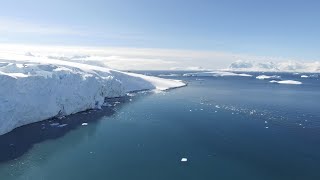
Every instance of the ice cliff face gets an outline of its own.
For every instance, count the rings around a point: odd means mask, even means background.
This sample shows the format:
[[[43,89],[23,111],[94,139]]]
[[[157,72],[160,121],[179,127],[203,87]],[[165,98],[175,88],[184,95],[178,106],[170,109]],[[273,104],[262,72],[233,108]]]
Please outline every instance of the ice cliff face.
[[[116,97],[125,95],[127,92],[148,89],[158,89],[163,90],[176,87],[184,86],[184,83],[176,80],[170,80],[130,73],[121,72],[106,68],[78,63],[68,62],[61,60],[40,59],[24,60],[0,60],[0,135],[8,132],[20,126],[57,116],[68,115],[89,109],[100,108],[106,97]]]

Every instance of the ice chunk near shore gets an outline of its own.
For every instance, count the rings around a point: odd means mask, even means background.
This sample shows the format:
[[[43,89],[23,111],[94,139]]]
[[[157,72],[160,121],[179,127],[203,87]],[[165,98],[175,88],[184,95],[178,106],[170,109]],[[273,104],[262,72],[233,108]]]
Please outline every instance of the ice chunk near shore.
[[[305,75],[301,75],[301,78],[308,78],[310,76]]]
[[[0,135],[7,133],[16,128],[24,125],[58,116],[64,116],[91,109],[99,108],[103,105],[105,98],[109,98],[123,96],[127,93],[134,91],[155,89],[162,90],[185,86],[184,82],[177,80],[165,79],[137,74],[118,71],[107,68],[67,61],[37,57],[16,55],[10,60],[1,59],[0,74]],[[51,126],[58,126],[54,122]]]

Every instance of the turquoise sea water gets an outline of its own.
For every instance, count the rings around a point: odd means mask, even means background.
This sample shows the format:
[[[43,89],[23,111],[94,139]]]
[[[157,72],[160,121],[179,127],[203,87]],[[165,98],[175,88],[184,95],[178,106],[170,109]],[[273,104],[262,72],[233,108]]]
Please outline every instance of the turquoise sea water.
[[[181,79],[189,83],[187,87],[175,89],[165,92],[143,92],[130,94],[124,98],[109,100],[111,107],[106,107],[102,110],[95,110],[81,113],[61,119],[53,119],[26,126],[0,137],[0,180],[23,179],[43,179],[47,180],[82,179],[103,179],[120,180],[137,179],[141,180],[188,179],[203,179],[284,180],[300,179],[305,180],[320,180],[320,81],[318,77],[302,78],[298,75],[290,74],[278,74],[284,79],[300,80],[303,85],[287,85],[273,84],[266,80],[255,80],[256,73],[253,77],[182,77],[183,72],[146,72],[153,75],[166,74],[177,74],[166,78]],[[180,162],[181,158],[187,158],[188,162]],[[88,126],[81,126],[85,121]]]

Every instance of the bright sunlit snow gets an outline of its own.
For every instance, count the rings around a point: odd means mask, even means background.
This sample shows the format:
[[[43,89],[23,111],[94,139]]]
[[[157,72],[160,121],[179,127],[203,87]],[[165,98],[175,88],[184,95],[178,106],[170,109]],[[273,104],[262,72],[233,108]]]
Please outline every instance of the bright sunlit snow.
[[[8,132],[17,127],[27,124],[47,119],[56,116],[61,116],[68,115],[89,109],[100,108],[103,104],[106,97],[117,97],[122,96],[129,92],[133,91],[151,89],[165,90],[171,88],[180,87],[186,85],[182,82],[177,80],[171,80],[154,77],[131,73],[128,73],[91,65],[73,62],[54,59],[22,56],[15,56],[15,59],[5,60],[0,60],[0,83],[2,87],[0,89],[0,135]]]

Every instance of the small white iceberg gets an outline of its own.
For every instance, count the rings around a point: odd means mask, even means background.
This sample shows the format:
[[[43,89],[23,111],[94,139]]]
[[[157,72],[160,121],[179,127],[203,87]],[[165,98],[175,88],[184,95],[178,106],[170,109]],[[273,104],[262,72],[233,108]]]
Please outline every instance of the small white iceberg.
[[[282,77],[275,75],[271,76],[265,75],[260,75],[255,78],[261,80],[268,79],[279,79]]]
[[[82,126],[87,126],[89,124],[87,123],[82,123]]]
[[[310,76],[305,75],[301,75],[301,78],[308,78]]]
[[[289,80],[277,81],[273,80],[269,82],[273,83],[284,84],[294,85],[298,85],[302,84],[302,82],[293,80]]]
[[[187,158],[183,158],[182,157],[181,162],[187,162],[189,160]]]

